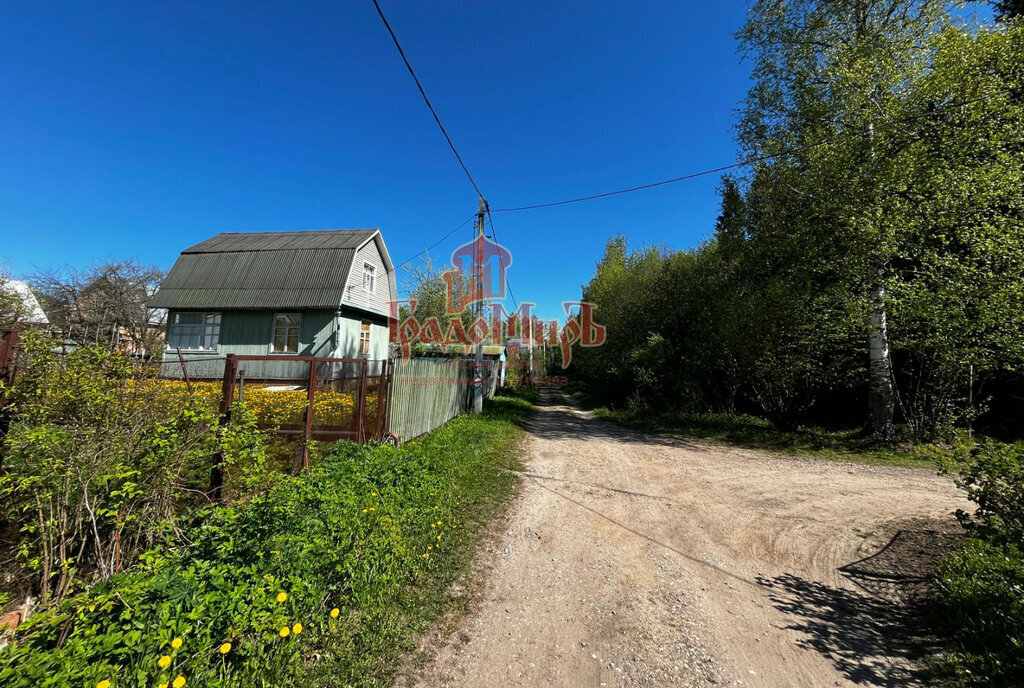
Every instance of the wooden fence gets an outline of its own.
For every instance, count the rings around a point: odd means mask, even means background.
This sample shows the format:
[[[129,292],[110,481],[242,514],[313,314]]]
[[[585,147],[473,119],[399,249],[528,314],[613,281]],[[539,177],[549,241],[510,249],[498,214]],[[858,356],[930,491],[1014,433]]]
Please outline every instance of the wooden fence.
[[[473,403],[474,383],[474,361],[470,359],[430,358],[413,358],[405,362],[396,363],[392,379],[390,423],[390,432],[403,442],[428,432],[470,409]],[[484,396],[490,398],[497,389],[500,372],[500,361],[484,360]]]

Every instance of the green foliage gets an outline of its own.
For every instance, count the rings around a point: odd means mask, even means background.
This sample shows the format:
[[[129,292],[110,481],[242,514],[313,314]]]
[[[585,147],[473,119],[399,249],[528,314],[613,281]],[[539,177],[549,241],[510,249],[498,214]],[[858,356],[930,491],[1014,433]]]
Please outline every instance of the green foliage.
[[[938,575],[940,595],[938,611],[955,643],[946,659],[963,686],[1020,686],[1024,680],[1024,444],[1008,445],[985,440],[973,446],[958,448],[952,460],[945,468],[957,474],[957,483],[977,506],[974,514],[957,511],[958,518],[967,531],[967,537],[960,547],[943,562]]]
[[[941,598],[939,610],[955,642],[955,647],[948,655],[949,663],[960,685],[982,688],[1013,688],[1024,684],[1024,554],[1019,545],[1000,545],[970,537],[959,550],[944,561],[938,576]]]
[[[107,679],[115,686],[148,686],[184,675],[189,685],[217,686],[342,685],[390,685],[397,652],[447,604],[446,593],[455,577],[465,570],[482,526],[497,512],[514,484],[512,450],[520,433],[517,423],[530,407],[524,402],[500,398],[490,401],[483,417],[464,416],[401,448],[338,443],[318,466],[298,477],[283,477],[245,502],[175,521],[175,536],[143,555],[139,565],[36,615],[19,629],[13,644],[0,652],[0,682],[6,687],[92,685]],[[166,669],[157,664],[163,654],[171,658]],[[226,655],[219,652],[223,642],[232,644]],[[177,636],[184,640],[180,648],[171,646]]]
[[[1019,546],[1024,544],[1024,443],[1009,445],[989,440],[985,440],[969,448],[959,448],[954,457],[958,485],[977,506],[973,516],[960,509],[957,513],[958,520],[972,536],[998,543],[1009,543]]]
[[[623,236],[612,238],[583,293],[609,334],[606,346],[575,352],[581,380],[607,403],[696,412],[757,412],[785,432],[810,419],[854,428],[864,425],[864,403],[880,382],[867,345],[881,315],[887,319],[891,374],[895,412],[909,436],[918,440],[949,439],[986,409],[983,388],[1024,368],[1024,97],[1024,26],[1018,22],[972,32],[952,23],[942,3],[893,0],[825,3],[808,0],[760,0],[740,36],[756,76],[739,129],[746,155],[762,159],[744,180],[723,180],[722,210],[712,239],[689,252],[646,247],[631,250]]]
[[[36,587],[43,603],[63,598],[94,578],[107,579],[164,536],[174,519],[190,508],[205,503],[210,469],[217,453],[248,482],[261,479],[266,459],[260,438],[244,409],[240,409],[235,423],[219,434],[216,412],[186,403],[170,410],[138,383],[131,360],[93,346],[59,355],[52,338],[28,331],[23,339],[24,368],[9,393],[15,418],[5,442],[0,487],[3,516],[21,527],[15,551],[25,571],[37,575]]]

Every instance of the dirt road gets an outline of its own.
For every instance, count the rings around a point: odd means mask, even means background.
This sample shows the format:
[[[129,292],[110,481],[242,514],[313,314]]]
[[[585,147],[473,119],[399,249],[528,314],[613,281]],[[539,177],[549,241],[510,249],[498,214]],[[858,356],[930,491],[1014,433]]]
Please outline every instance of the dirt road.
[[[482,589],[455,630],[430,643],[429,660],[405,671],[399,686],[762,686],[767,687],[916,686],[924,683],[915,661],[921,647],[914,623],[894,600],[911,594],[955,508],[965,505],[952,484],[932,471],[791,458],[682,440],[643,435],[601,421],[555,397],[547,400],[533,419],[527,444],[524,487],[493,547],[481,556]]]

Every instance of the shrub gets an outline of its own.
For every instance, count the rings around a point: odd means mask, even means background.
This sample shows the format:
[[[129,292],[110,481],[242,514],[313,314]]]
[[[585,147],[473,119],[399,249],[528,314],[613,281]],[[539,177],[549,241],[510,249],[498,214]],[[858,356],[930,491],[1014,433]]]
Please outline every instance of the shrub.
[[[1020,544],[1024,543],[1024,443],[1006,444],[991,440],[982,440],[968,450],[961,448],[956,452],[954,469],[958,472],[957,483],[977,506],[973,516],[961,510],[957,512],[958,519],[969,532],[981,538]]]
[[[948,624],[956,645],[948,655],[949,663],[964,686],[1018,686],[1024,684],[1024,457],[1022,444],[1011,445],[985,440],[967,449],[957,449],[954,465],[946,467],[957,471],[957,483],[977,506],[972,515],[960,510],[956,515],[969,535],[959,549],[945,559],[939,570],[940,612]]]
[[[0,475],[0,515],[21,528],[15,551],[25,571],[35,576],[42,603],[62,598],[93,577],[107,578],[131,563],[136,555],[162,539],[176,518],[204,501],[214,455],[222,452],[227,463],[251,481],[262,474],[266,456],[252,420],[241,408],[232,425],[219,433],[217,414],[199,404],[182,403],[168,409],[134,379],[137,373],[129,359],[92,346],[64,355],[57,354],[51,338],[28,332],[23,341],[26,366],[10,393],[15,416],[3,449],[3,471]]]
[[[510,450],[519,431],[514,423],[529,406],[523,402],[499,399],[489,403],[485,416],[463,416],[418,440],[398,448],[338,443],[321,463],[303,475],[283,478],[242,504],[215,508],[178,523],[179,535],[143,555],[138,566],[29,619],[18,631],[15,643],[0,652],[0,683],[6,687],[74,685],[153,685],[183,675],[189,685],[385,685],[391,682],[395,653],[429,620],[452,580],[469,563],[474,535],[503,502],[514,482],[512,474],[495,469],[515,466]]]

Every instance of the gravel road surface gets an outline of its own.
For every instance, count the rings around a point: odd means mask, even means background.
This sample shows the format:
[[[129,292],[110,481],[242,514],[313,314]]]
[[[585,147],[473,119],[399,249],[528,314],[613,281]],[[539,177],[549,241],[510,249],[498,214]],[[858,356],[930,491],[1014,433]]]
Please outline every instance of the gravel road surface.
[[[952,483],[933,471],[798,458],[639,433],[597,419],[558,394],[548,394],[530,424],[525,446],[524,485],[497,535],[481,555],[475,571],[479,581],[465,617],[426,638],[419,658],[403,670],[398,686],[728,686],[798,687],[926,685],[918,661],[929,640],[904,602],[920,592],[930,564],[954,528],[951,511],[967,505]]]

